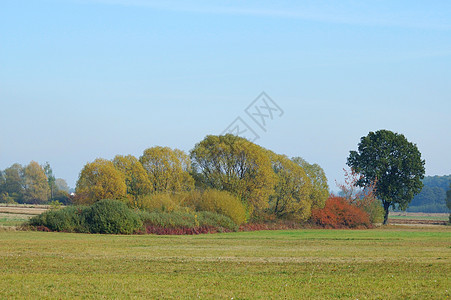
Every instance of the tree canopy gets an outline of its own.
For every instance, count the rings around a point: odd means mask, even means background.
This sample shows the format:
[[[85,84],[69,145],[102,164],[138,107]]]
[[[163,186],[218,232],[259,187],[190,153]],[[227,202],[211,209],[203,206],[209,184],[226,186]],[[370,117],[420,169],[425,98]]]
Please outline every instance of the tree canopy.
[[[127,188],[124,175],[118,170],[114,166],[113,162],[103,159],[96,159],[94,162],[86,164],[82,170],[76,185],[77,203],[90,204],[103,199],[119,199],[125,197],[126,195]]]
[[[293,157],[292,161],[301,166],[307,175],[311,183],[312,188],[311,189],[310,197],[312,201],[312,208],[316,209],[324,207],[327,199],[329,195],[329,187],[327,182],[327,178],[323,169],[317,164],[310,164],[301,157]]]
[[[273,192],[276,178],[272,169],[271,162],[264,149],[257,145],[243,138],[229,134],[225,135],[219,136],[208,135],[204,140],[197,144],[191,152],[191,157],[193,164],[193,169],[198,186],[211,188],[228,191],[238,197],[246,207],[249,216],[253,214],[268,208],[268,201],[269,197]]]
[[[357,185],[363,187],[376,183],[376,195],[382,202],[385,211],[384,224],[388,222],[388,213],[390,207],[405,210],[415,195],[420,192],[423,186],[422,180],[424,176],[425,169],[424,168],[425,161],[421,159],[421,154],[416,145],[408,141],[404,135],[387,130],[380,130],[375,132],[371,132],[366,136],[361,138],[357,151],[351,151],[347,161],[348,166],[358,173],[363,175],[361,179],[357,181]]]
[[[312,184],[305,171],[302,167],[283,155],[276,154],[268,150],[268,154],[276,177],[274,192],[270,197],[269,203],[270,205],[269,209],[271,213],[274,213],[277,217],[286,218],[302,221],[307,220],[310,216],[313,203],[312,190]]]
[[[134,199],[135,198],[140,195],[144,195],[150,193],[152,186],[146,171],[141,164],[137,158],[131,155],[123,156],[118,154],[113,160],[114,166],[124,175],[125,183],[127,187],[127,194],[131,195]]]
[[[173,150],[168,147],[160,147],[156,146],[145,150],[139,160],[147,173],[152,187],[152,192],[173,192],[188,191],[194,189],[194,180],[190,174],[190,166],[189,157],[182,151],[177,149]]]

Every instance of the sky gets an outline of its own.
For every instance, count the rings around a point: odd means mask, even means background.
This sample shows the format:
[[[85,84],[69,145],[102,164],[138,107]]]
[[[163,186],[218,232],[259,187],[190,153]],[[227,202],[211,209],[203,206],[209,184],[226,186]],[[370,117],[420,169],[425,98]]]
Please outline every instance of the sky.
[[[99,157],[111,159],[117,154],[141,156],[144,149],[159,145],[189,151],[208,134],[222,134],[238,116],[260,137],[254,142],[281,154],[302,157],[311,163],[318,163],[325,170],[331,190],[338,190],[334,181],[343,182],[343,171],[350,150],[356,150],[361,137],[372,131],[385,129],[404,134],[409,141],[416,144],[426,162],[426,176],[451,174],[451,1],[162,1],[140,0],[45,0],[39,1],[1,0],[0,5],[0,170],[17,162],[26,165],[32,160],[50,164],[56,177],[65,179],[73,188],[83,165]],[[266,103],[274,108],[272,118],[265,117],[265,127],[260,127],[245,111],[259,106],[262,114],[269,115],[258,96],[266,92]]]

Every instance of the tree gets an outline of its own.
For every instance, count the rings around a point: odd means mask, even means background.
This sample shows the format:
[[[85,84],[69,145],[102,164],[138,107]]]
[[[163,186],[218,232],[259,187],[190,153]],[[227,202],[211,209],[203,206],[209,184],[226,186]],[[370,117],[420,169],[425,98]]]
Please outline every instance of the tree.
[[[144,195],[150,193],[151,189],[151,183],[144,168],[137,158],[131,155],[123,156],[118,154],[113,160],[114,166],[123,174],[125,179],[125,183],[127,187],[127,194],[131,195],[135,200],[138,195]]]
[[[327,182],[327,178],[323,169],[317,164],[310,164],[301,157],[293,157],[292,161],[301,166],[307,175],[310,180],[312,188],[311,191],[310,196],[312,200],[312,208],[314,209],[323,208],[329,196],[329,187]]]
[[[61,178],[57,178],[55,181],[56,189],[59,191],[63,191],[67,193],[69,193],[69,187],[66,181],[67,180],[65,180]]]
[[[271,151],[267,151],[269,157],[275,174],[277,179],[275,185],[274,194],[270,196],[269,201],[270,206],[269,210],[278,217],[300,221],[306,221],[310,216],[313,202],[311,181],[302,167],[285,156],[276,154]]]
[[[204,188],[211,188],[228,191],[239,198],[245,206],[249,217],[255,211],[262,211],[268,207],[268,200],[270,195],[274,192],[275,176],[271,166],[271,161],[263,148],[243,138],[229,134],[225,135],[219,136],[208,135],[204,140],[197,144],[191,152],[191,157],[193,164],[193,171],[195,175],[197,185]]]
[[[425,161],[421,159],[421,154],[415,144],[409,142],[404,135],[385,130],[380,130],[376,132],[370,132],[366,137],[362,137],[358,147],[358,151],[351,151],[347,161],[348,166],[358,173],[364,176],[355,183],[359,186],[364,187],[376,181],[376,196],[381,200],[385,211],[384,220],[385,225],[388,220],[389,207],[405,210],[415,195],[421,191],[423,184],[421,180],[424,178],[424,167]]]
[[[24,185],[23,174],[24,169],[21,165],[16,163],[11,166],[3,171],[4,180],[2,189],[4,193],[13,198],[15,202],[23,202]]]
[[[124,176],[120,171],[115,168],[113,162],[103,159],[97,159],[93,162],[85,165],[80,174],[76,186],[76,202],[83,204],[91,204],[103,199],[120,199],[125,197],[127,189]]]
[[[24,169],[23,173],[24,181],[24,202],[38,204],[48,201],[50,192],[49,186],[47,180],[44,169],[35,161],[31,161]]]
[[[177,149],[173,150],[168,147],[153,147],[145,150],[139,160],[147,173],[152,187],[152,192],[174,192],[189,191],[194,188],[194,180],[189,173],[189,158],[185,153]]]
[[[43,168],[44,168],[45,174],[46,175],[50,191],[50,199],[53,199],[55,191],[56,191],[56,185],[55,183],[56,179],[54,175],[53,176],[53,171],[49,163],[50,162],[46,162]]]

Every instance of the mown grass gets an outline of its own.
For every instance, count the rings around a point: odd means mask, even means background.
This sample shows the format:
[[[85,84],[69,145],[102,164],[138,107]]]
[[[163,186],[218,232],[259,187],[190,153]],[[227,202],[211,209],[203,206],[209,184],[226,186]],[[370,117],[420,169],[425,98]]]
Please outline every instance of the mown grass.
[[[151,235],[133,236],[74,234],[35,232],[0,232],[0,298],[165,298],[260,299],[275,298],[300,299],[312,298],[375,299],[445,299],[450,297],[451,249],[451,231],[448,227],[410,229],[389,227],[375,230],[300,230],[249,232],[191,236],[155,236]]]
[[[441,216],[414,216],[408,215],[404,216],[402,215],[399,215],[395,216],[390,216],[389,219],[400,219],[405,220],[403,219],[414,220],[424,220],[443,221],[448,221],[449,219],[449,217],[445,215]]]
[[[32,216],[30,215],[20,214],[16,214],[0,213],[0,226],[18,226],[22,224],[28,220]]]

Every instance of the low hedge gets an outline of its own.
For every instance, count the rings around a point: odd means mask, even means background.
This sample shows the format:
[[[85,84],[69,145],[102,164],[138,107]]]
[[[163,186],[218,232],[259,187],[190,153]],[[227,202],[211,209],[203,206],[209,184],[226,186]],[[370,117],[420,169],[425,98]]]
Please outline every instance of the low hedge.
[[[90,206],[79,206],[73,207],[69,206],[59,210],[50,210],[38,216],[31,218],[28,224],[33,227],[43,229],[47,228],[51,231],[86,233],[125,234],[129,234],[137,232],[142,228],[142,222],[137,213],[129,208],[122,202],[115,200],[101,200]]]

